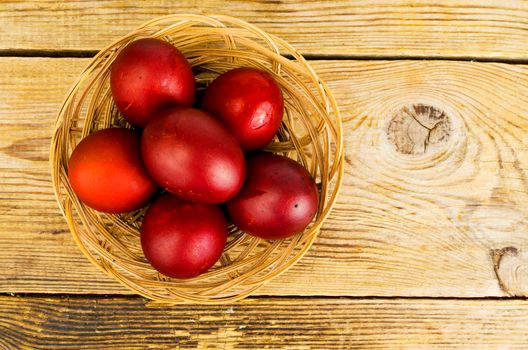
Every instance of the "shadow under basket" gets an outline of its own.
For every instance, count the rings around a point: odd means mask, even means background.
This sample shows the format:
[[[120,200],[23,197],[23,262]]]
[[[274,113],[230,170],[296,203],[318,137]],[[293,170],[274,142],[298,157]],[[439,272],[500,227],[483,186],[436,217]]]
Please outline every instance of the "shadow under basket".
[[[264,284],[288,270],[306,253],[316,238],[320,228],[335,202],[342,181],[344,160],[341,120],[335,100],[328,88],[299,53],[284,41],[240,20],[226,16],[170,15],[149,22],[100,51],[83,71],[68,93],[58,115],[50,152],[53,186],[59,205],[79,248],[89,260],[103,271],[133,291],[161,305],[185,302],[204,304],[224,303],[242,299],[253,293]],[[144,210],[118,215],[105,214],[94,210],[81,203],[72,190],[67,177],[68,160],[72,151],[82,138],[97,130],[114,126],[129,127],[115,106],[110,91],[110,68],[118,53],[131,41],[147,37],[159,38],[173,44],[187,57],[195,73],[198,90],[202,89],[219,74],[238,67],[254,67],[271,73],[282,89],[285,102],[285,111],[279,132],[267,150],[287,156],[298,161],[313,175],[320,191],[318,211],[315,218],[305,231],[287,239],[270,241],[253,237],[230,226],[230,234],[223,256],[209,271],[195,278],[183,280],[169,278],[160,274],[149,265],[141,250],[139,232]]]

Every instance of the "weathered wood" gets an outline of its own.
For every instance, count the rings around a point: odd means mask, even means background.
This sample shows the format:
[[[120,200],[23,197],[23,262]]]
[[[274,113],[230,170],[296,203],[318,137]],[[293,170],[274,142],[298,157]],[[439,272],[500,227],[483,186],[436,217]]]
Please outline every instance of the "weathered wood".
[[[287,295],[480,296],[527,295],[528,236],[526,171],[528,167],[528,66],[483,63],[395,61],[385,62],[361,61],[314,61],[313,65],[334,91],[344,118],[347,157],[346,176],[338,204],[312,249],[291,271],[273,281],[258,293],[266,295]],[[79,293],[127,293],[124,289],[91,266],[74,245],[52,195],[47,154],[53,121],[66,91],[88,59],[44,58],[1,58],[0,63],[4,83],[0,86],[0,254],[0,292]]]
[[[143,23],[156,17],[173,13],[221,14],[239,17],[289,41],[304,54],[362,56],[477,57],[482,58],[526,59],[528,42],[528,3],[521,1],[467,0],[432,2],[427,0],[325,1],[223,1],[219,0],[203,1],[122,1],[116,0],[98,1],[55,1],[45,0],[36,2],[20,1],[1,1],[0,6],[0,50],[98,50]]]
[[[458,349],[523,349],[528,347],[528,317],[528,302],[520,300],[382,300],[312,299],[260,299],[222,306],[179,306],[167,308],[144,308],[144,300],[136,298],[33,298],[0,296],[0,348],[4,349],[87,349],[100,348],[111,349],[179,348],[186,349],[262,349],[266,348],[295,349]]]

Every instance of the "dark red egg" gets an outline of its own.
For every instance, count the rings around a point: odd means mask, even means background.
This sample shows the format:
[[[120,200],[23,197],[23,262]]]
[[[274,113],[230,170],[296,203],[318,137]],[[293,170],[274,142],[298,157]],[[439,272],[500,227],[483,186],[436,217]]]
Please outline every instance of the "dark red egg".
[[[165,194],[155,201],[146,212],[141,228],[141,244],[145,257],[156,270],[167,276],[181,279],[194,277],[210,269],[220,257],[225,246],[228,234],[228,227],[227,222],[220,208],[215,205],[202,204],[187,202],[169,194]]]
[[[72,189],[81,201],[90,207],[103,212],[112,213],[122,213],[138,209],[145,205],[156,190],[156,184],[147,172],[142,162],[140,154],[140,137],[132,131],[124,128],[111,128],[94,132],[83,139],[73,151],[68,163],[68,176]]]
[[[191,67],[186,59],[178,49],[166,41],[152,38],[146,38],[134,41],[124,48],[117,56],[111,67],[111,90],[115,103],[125,119],[134,126],[144,127],[157,112],[172,106],[192,106],[195,95],[195,81]]]
[[[154,179],[164,188],[183,199],[204,203],[221,203],[235,196],[242,186],[245,178],[245,162],[243,153],[236,139],[222,123],[205,112],[190,108],[175,108],[163,112],[159,115],[144,129],[141,146],[143,159],[147,168]]]
[[[202,101],[202,108],[223,121],[231,130],[245,151],[259,150],[268,145],[275,135],[281,123],[284,105],[281,91],[277,83],[269,73],[253,68],[237,68],[221,75],[212,82],[206,89]]]
[[[318,191],[315,183],[309,172],[298,163],[289,158],[265,152],[250,155],[247,160],[247,171],[245,184],[236,197],[227,202],[228,213],[234,224],[239,228],[252,235],[267,239],[276,239],[285,238],[303,231],[315,216],[318,206]]]

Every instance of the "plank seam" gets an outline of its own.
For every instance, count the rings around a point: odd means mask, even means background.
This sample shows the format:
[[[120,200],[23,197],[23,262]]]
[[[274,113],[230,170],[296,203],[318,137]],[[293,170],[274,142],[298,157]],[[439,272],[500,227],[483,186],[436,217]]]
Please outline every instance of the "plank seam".
[[[244,300],[275,299],[282,299],[286,300],[297,299],[307,299],[311,300],[318,299],[349,300],[435,300],[447,300],[486,301],[490,300],[495,301],[528,301],[528,297],[520,296],[511,297],[507,296],[502,297],[497,296],[464,297],[442,296],[375,296],[371,295],[359,296],[345,296],[323,295],[254,295]],[[106,299],[110,298],[137,299],[146,299],[138,295],[126,294],[78,294],[56,293],[8,293],[2,292],[0,297],[42,298],[67,299],[82,299],[89,298]]]
[[[474,62],[497,63],[502,63],[518,65],[524,65],[528,64],[528,59],[514,58],[483,57],[471,56],[424,56],[402,55],[375,55],[371,56],[357,55],[342,55],[304,54],[303,56],[308,60],[327,60],[344,61],[348,60],[363,61],[397,61],[401,60],[416,61],[453,61]],[[5,49],[0,51],[0,57],[57,58],[92,58],[100,51],[96,50],[49,50],[27,49]],[[286,54],[285,57],[292,58]]]

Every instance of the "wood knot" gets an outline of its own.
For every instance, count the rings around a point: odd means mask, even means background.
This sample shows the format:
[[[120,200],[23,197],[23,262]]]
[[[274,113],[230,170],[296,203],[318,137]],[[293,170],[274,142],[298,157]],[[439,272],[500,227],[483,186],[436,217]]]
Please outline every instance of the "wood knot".
[[[520,296],[524,297],[528,296],[528,254],[526,251],[513,247],[509,246],[504,248],[491,250],[491,257],[495,273],[500,287],[504,292],[510,296]]]
[[[33,161],[48,161],[48,149],[50,140],[49,137],[39,137],[37,138],[30,138],[17,140],[10,145],[6,147],[0,149],[3,152],[9,156],[14,157],[21,159]]]
[[[395,113],[388,125],[387,132],[388,138],[398,152],[405,154],[416,155],[423,155],[445,147],[452,133],[452,127],[450,118],[445,112],[434,106],[423,104],[414,104],[409,106],[405,106]]]

